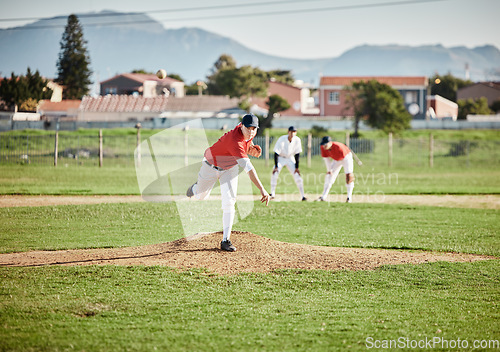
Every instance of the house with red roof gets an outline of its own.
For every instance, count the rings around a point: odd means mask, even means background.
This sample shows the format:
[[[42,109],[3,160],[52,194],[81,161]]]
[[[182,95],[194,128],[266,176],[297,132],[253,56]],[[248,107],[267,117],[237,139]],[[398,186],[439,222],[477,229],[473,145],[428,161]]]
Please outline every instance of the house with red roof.
[[[148,98],[165,95],[167,96],[171,95],[180,98],[185,96],[184,82],[172,78],[167,76],[163,79],[158,78],[156,75],[152,74],[124,73],[113,77],[100,83],[101,95],[140,95],[146,98]]]
[[[355,82],[374,80],[388,85],[399,92],[403,98],[405,106],[414,119],[426,119],[428,80],[426,76],[325,76],[320,78],[319,94],[320,116],[345,117],[354,115],[353,111],[349,106],[346,100],[347,94],[346,87],[350,86]]]
[[[68,120],[76,120],[78,116],[78,110],[81,104],[81,100],[69,100],[53,101],[48,99],[46,100],[40,100],[39,105],[38,103],[37,111],[40,115],[42,120],[50,121],[59,119]]]
[[[236,118],[245,113],[238,107],[239,99],[226,96],[209,96],[189,95],[182,98],[174,98],[170,96],[164,96],[146,97],[138,95],[106,95],[97,97],[85,96],[82,100],[78,112],[78,120],[87,122],[98,121],[112,122],[125,121],[144,121],[156,118],[199,118],[222,117]]]
[[[268,109],[267,102],[270,95],[278,95],[285,99],[289,103],[290,108],[284,111],[280,112],[280,116],[295,116],[314,115],[318,115],[319,111],[314,107],[314,98],[310,96],[310,90],[307,88],[301,88],[272,80],[268,82],[268,93],[266,98],[258,97],[252,97],[250,101],[251,105],[250,111],[257,114],[267,114]]]

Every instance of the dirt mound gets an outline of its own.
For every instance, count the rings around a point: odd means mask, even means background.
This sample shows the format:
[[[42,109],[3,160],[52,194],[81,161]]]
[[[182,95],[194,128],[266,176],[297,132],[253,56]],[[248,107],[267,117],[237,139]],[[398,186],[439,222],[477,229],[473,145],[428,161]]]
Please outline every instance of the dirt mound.
[[[420,263],[441,261],[456,262],[471,262],[479,260],[494,259],[494,257],[466,254],[413,251],[326,247],[281,242],[246,232],[233,232],[231,239],[238,251],[230,253],[219,250],[222,234],[218,232],[193,236],[166,243],[137,247],[52,251],[35,251],[20,253],[0,254],[0,266],[91,265],[162,265],[179,269],[202,268],[221,274],[234,274],[242,272],[268,272],[278,269],[367,270],[388,264]]]

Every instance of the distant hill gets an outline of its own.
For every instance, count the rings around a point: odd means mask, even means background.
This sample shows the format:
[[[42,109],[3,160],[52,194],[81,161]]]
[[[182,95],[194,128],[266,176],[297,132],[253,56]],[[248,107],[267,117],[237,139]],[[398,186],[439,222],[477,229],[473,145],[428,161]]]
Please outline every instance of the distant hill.
[[[459,78],[464,78],[466,65],[468,64],[471,80],[489,80],[500,79],[500,51],[495,46],[484,46],[471,49],[464,47],[458,47],[446,48],[441,45],[433,45],[412,47],[408,46],[394,45],[380,46],[362,45],[346,52],[339,57],[331,60],[325,67],[325,72],[335,75],[432,75],[436,73],[445,74],[450,73]]]
[[[318,59],[289,59],[265,54],[248,48],[231,39],[197,28],[166,29],[146,15],[129,15],[119,16],[119,22],[124,22],[129,18],[137,22],[146,21],[127,26],[109,26],[95,25],[100,20],[96,18],[80,17],[80,21],[84,24],[84,36],[88,43],[92,69],[96,75],[94,80],[101,81],[120,73],[129,72],[134,69],[144,69],[152,72],[164,67],[169,73],[177,73],[189,83],[206,77],[221,54],[228,54],[234,57],[238,65],[248,65],[257,66],[265,70],[277,69],[292,70],[294,77],[317,85],[320,75],[432,75],[436,72],[442,74],[451,73],[458,77],[465,77],[465,64],[469,64],[471,80],[500,80],[500,50],[493,46],[483,46],[470,49],[465,47],[446,48],[440,45],[410,47],[398,45],[380,46],[365,45],[356,47],[336,58]],[[56,64],[60,48],[60,41],[67,17],[56,17],[38,21],[15,30],[0,29],[0,76],[9,76],[12,71],[18,74],[24,74],[28,66],[34,70],[38,69],[45,77],[54,78],[57,73]],[[115,23],[118,17],[114,16],[105,19]],[[57,26],[61,27],[39,28],[45,26]]]

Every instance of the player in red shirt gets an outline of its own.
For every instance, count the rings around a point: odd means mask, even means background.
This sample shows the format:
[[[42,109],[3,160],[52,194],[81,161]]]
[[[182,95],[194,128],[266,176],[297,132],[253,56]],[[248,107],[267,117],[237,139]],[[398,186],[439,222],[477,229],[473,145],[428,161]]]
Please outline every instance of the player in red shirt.
[[[238,166],[243,168],[249,176],[251,180],[261,192],[261,202],[268,205],[270,199],[269,195],[263,186],[248,156],[260,156],[261,150],[259,146],[253,144],[253,139],[256,134],[258,126],[258,118],[252,114],[248,114],[243,117],[242,123],[238,125],[232,130],[223,135],[217,142],[205,151],[201,168],[199,173],[197,182],[188,188],[186,195],[201,200],[206,199],[209,195],[218,179],[221,186],[221,192],[223,215],[223,240],[221,243],[221,249],[228,251],[236,251],[230,240],[230,236],[235,214],[235,207],[238,179]]]
[[[321,149],[321,155],[324,159],[327,171],[325,179],[323,194],[319,197],[318,201],[324,201],[328,195],[332,186],[336,179],[343,166],[346,177],[347,198],[346,202],[348,203],[352,202],[352,196],[354,185],[353,162],[353,157],[349,147],[342,143],[338,142],[333,142],[329,136],[326,136],[322,138],[320,149]]]

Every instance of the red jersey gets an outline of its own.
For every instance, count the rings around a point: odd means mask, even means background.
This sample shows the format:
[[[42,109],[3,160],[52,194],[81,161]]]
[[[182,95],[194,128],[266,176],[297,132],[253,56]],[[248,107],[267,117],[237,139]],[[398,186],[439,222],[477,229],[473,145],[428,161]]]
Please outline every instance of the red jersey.
[[[340,160],[344,159],[346,155],[350,153],[350,149],[345,144],[337,142],[332,142],[332,147],[328,150],[326,150],[323,145],[320,147],[321,151],[321,156],[324,157],[330,157],[335,160]]]
[[[224,169],[228,169],[236,165],[237,165],[237,160],[241,158],[248,158],[247,152],[253,138],[249,141],[245,141],[241,128],[241,124],[239,124],[234,129],[226,133],[215,143],[210,147],[206,149],[204,156],[210,164]]]

